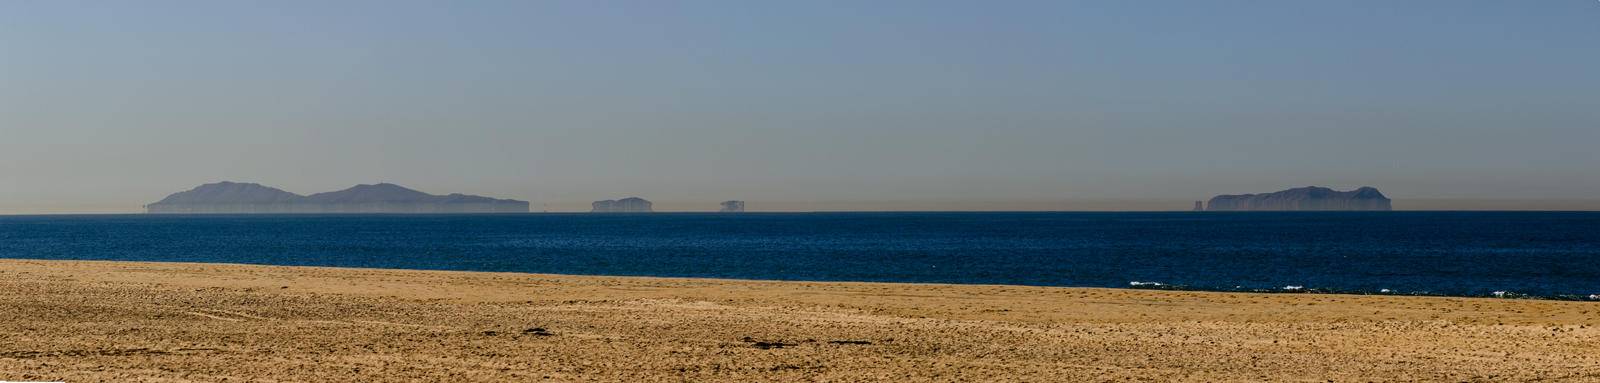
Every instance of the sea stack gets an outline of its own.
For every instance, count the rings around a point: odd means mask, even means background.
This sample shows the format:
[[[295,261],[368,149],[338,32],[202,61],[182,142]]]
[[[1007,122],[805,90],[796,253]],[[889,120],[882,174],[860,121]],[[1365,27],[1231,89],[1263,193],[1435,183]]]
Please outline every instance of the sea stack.
[[[618,200],[611,200],[597,201],[592,203],[592,213],[648,213],[653,212],[651,202],[637,197],[629,197]]]
[[[745,211],[745,201],[730,200],[721,203],[721,208],[720,212],[725,213],[740,213]]]
[[[1337,191],[1323,187],[1310,186],[1271,193],[1260,194],[1220,195],[1213,198],[1207,204],[1207,211],[1391,211],[1391,200],[1372,187],[1364,187],[1351,191]]]
[[[344,190],[304,196],[260,184],[228,182],[224,181],[200,186],[190,190],[172,194],[160,201],[146,206],[148,214],[241,214],[286,213],[299,214],[340,213],[344,214],[389,213],[423,214],[430,213],[528,213],[529,202],[460,194],[434,195],[387,183],[371,185],[358,185]]]
[[[1194,202],[1194,206],[1192,210],[1192,211],[1199,212],[1204,211],[1203,202],[1198,200]]]

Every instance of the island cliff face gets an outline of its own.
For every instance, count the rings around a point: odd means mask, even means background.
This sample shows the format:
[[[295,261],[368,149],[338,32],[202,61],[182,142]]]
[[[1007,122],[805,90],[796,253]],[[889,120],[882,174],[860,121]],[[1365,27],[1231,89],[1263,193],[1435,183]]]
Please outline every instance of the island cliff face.
[[[1391,200],[1372,187],[1364,187],[1351,191],[1340,192],[1328,188],[1311,186],[1263,194],[1221,195],[1212,198],[1207,205],[1207,211],[1342,211],[1346,210],[1369,211],[1391,211]]]
[[[358,185],[344,190],[303,196],[278,189],[253,183],[221,182],[203,185],[191,190],[173,194],[160,201],[147,206],[147,212],[155,214],[208,214],[313,213],[525,213],[529,211],[529,202],[460,194],[434,195],[386,183],[371,185]]]
[[[653,212],[651,202],[637,197],[630,197],[618,200],[606,200],[593,202],[591,212],[596,213],[648,213]]]

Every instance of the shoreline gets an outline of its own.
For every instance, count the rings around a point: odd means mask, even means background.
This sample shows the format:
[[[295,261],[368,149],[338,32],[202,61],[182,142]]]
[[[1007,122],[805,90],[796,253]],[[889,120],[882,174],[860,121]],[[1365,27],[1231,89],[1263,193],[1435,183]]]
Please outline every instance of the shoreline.
[[[525,272],[356,267],[297,265],[285,265],[215,262],[116,261],[112,260],[63,260],[24,258],[0,258],[0,262],[9,261],[78,262],[142,263],[202,266],[206,265],[250,266],[380,271],[384,270],[430,272],[507,274],[550,277],[633,278],[738,282],[874,284],[1038,288],[1091,289],[1241,294],[1286,294],[1406,297],[1511,299],[1545,301],[1592,302],[1600,301],[1600,294],[1589,294],[1534,295],[1515,291],[1498,291],[1494,293],[1473,295],[1461,295],[1416,291],[1393,291],[1385,292],[1357,289],[1338,289],[1310,286],[1289,286],[1294,288],[1261,288],[1239,287],[1228,289],[1195,288],[1191,286],[1153,282],[1130,281],[1129,286],[1117,287],[966,283],[818,280],[751,279],[708,277],[626,275],[535,273]]]
[[[1261,293],[1027,286],[775,281],[249,265],[238,264],[0,259],[0,305],[15,314],[0,323],[0,380],[313,380],[678,380],[719,381],[885,379],[908,380],[1270,380],[1600,380],[1600,305],[1595,302],[1426,296]]]

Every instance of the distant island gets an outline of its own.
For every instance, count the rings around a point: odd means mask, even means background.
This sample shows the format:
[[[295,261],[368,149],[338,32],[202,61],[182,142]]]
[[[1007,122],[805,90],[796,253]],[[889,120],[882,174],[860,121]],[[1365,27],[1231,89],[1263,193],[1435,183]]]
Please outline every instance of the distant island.
[[[722,207],[720,212],[727,213],[745,212],[745,201],[731,200],[720,203]]]
[[[158,202],[146,206],[148,214],[248,214],[271,213],[529,213],[529,202],[462,194],[434,195],[387,183],[372,185],[359,185],[343,190],[303,196],[275,188],[253,183],[220,182],[200,186],[190,190],[173,194]]]
[[[1206,211],[1391,211],[1391,200],[1372,187],[1364,187],[1351,191],[1338,191],[1323,187],[1310,186],[1271,193],[1260,194],[1220,195],[1212,198],[1207,204]]]
[[[617,200],[611,200],[597,201],[592,203],[592,213],[649,213],[653,211],[651,202],[637,197],[630,197]]]

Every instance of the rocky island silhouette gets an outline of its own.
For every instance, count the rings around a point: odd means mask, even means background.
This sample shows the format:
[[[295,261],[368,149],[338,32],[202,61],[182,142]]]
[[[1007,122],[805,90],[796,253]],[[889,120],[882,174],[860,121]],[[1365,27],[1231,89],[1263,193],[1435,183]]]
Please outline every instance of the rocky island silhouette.
[[[650,201],[635,197],[630,197],[617,200],[606,200],[593,202],[591,212],[596,213],[648,213],[653,212],[653,205]]]
[[[529,202],[462,194],[434,195],[388,183],[358,185],[347,189],[304,196],[279,189],[254,183],[223,182],[200,185],[190,190],[173,194],[160,201],[145,206],[148,214],[251,214],[272,213],[295,214],[320,213],[392,213],[415,214],[443,213],[529,213]]]
[[[1387,211],[1392,210],[1391,201],[1375,188],[1363,187],[1350,191],[1337,191],[1325,187],[1310,186],[1306,187],[1290,189],[1272,193],[1231,195],[1220,195],[1212,198],[1206,205],[1206,211]],[[1196,209],[1200,209],[1197,201]]]

